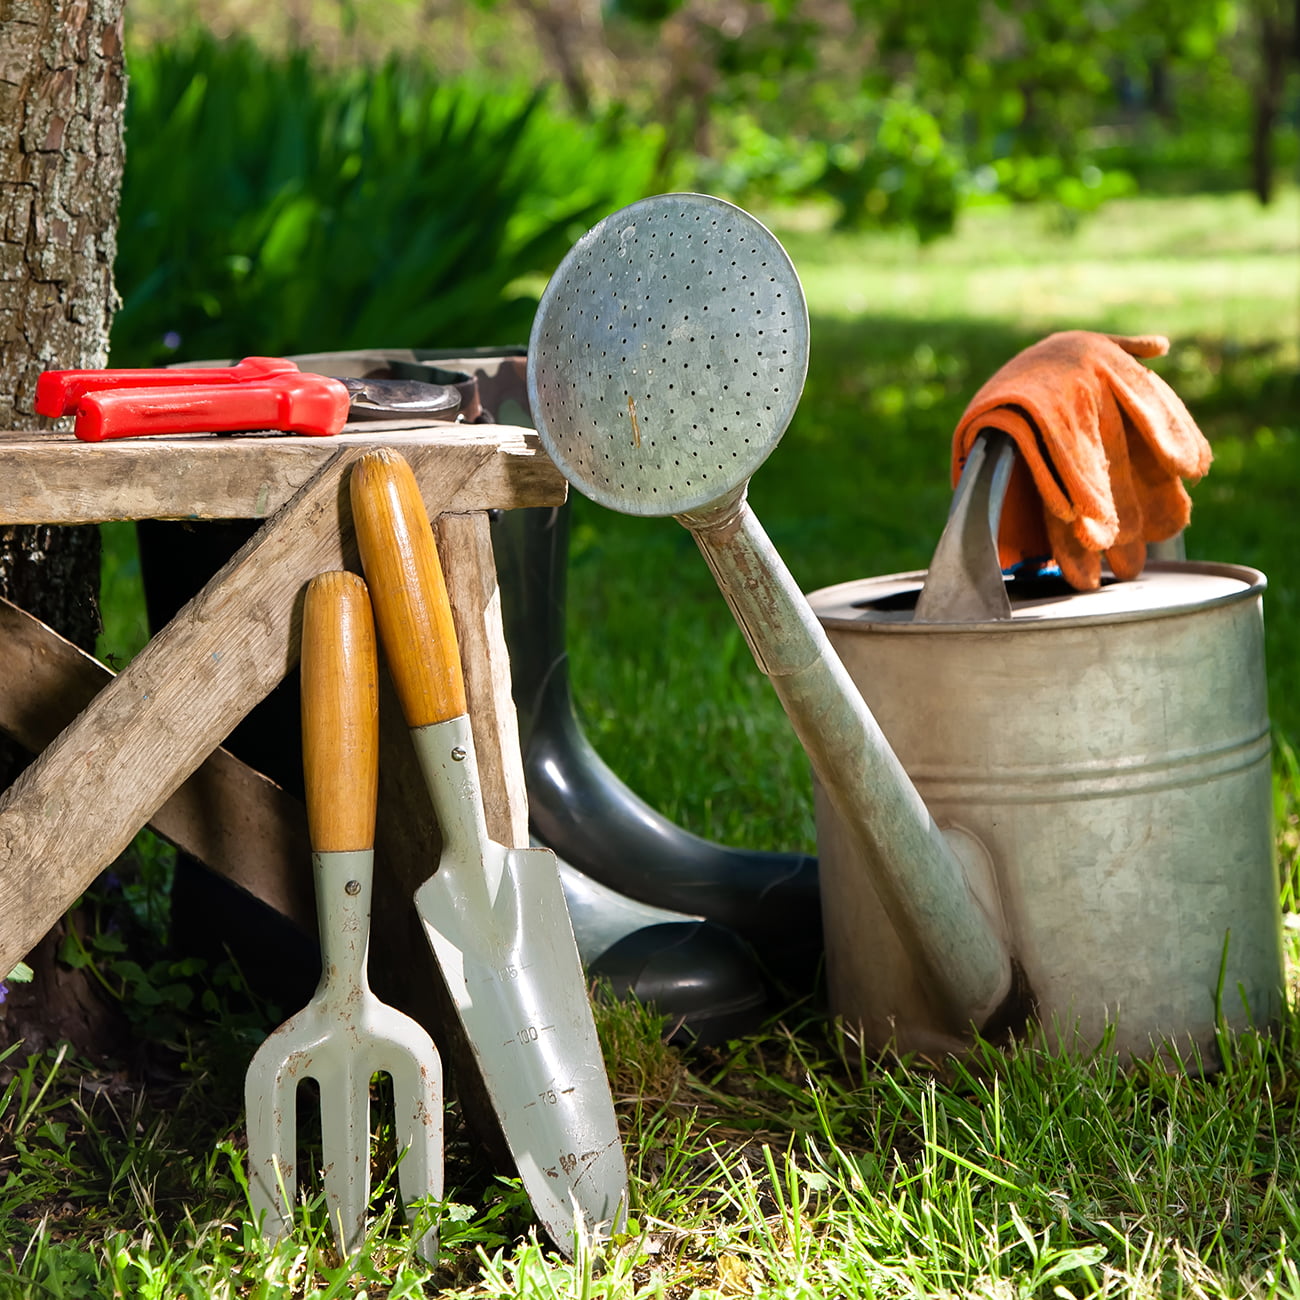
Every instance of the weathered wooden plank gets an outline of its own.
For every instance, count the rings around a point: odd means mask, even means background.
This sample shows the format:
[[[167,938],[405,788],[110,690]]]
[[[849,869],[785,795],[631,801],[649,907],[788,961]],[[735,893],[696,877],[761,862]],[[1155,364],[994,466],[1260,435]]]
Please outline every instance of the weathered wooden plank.
[[[434,530],[459,641],[489,835],[506,846],[525,846],[528,842],[527,798],[516,710],[512,698],[509,665],[488,517],[481,512],[472,514],[443,514],[434,521]]]
[[[296,663],[302,590],[310,576],[333,567],[358,568],[345,483],[347,468],[371,443],[336,444],[332,458],[235,556],[53,742],[0,800],[0,970],[10,969],[227,734]],[[423,446],[409,456],[431,515],[463,500],[466,482],[475,479],[481,466],[437,447]],[[478,447],[481,460],[501,459],[497,448]]]
[[[0,524],[100,522],[115,519],[181,518],[190,519],[264,518],[274,513],[340,452],[379,446],[395,446],[409,459],[422,481],[424,467],[435,459],[443,463],[443,480],[457,485],[446,505],[456,511],[561,504],[568,488],[531,431],[511,425],[437,424],[403,428],[399,422],[385,422],[326,438],[277,435],[156,437],[94,444],[81,442],[68,433],[0,432]]]
[[[305,815],[302,805],[267,778],[219,747],[152,816],[149,825],[163,837],[310,932],[316,926]],[[0,730],[31,752],[40,753],[113,678],[110,670],[37,619],[6,600],[0,601]]]

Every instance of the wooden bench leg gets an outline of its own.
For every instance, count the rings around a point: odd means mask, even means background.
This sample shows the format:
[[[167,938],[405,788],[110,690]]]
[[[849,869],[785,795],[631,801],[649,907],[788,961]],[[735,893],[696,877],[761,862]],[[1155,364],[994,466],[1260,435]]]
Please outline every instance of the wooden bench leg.
[[[315,916],[304,808],[272,781],[218,747],[152,816],[149,825],[161,836],[309,932],[314,930]],[[474,720],[489,834],[504,844],[524,845],[528,834],[525,784],[489,527],[485,513],[439,515],[435,528],[462,652],[470,712]],[[0,600],[0,730],[34,753],[43,751],[114,678],[111,670],[11,602]],[[407,883],[412,891],[430,869],[437,839],[413,851]],[[421,786],[404,797],[426,802]],[[393,808],[391,817],[410,816]],[[437,836],[431,823],[424,833]],[[407,761],[403,753],[389,762]]]
[[[310,933],[316,923],[305,808],[277,784],[218,747],[153,815],[148,823],[154,831]],[[0,730],[32,753],[40,753],[114,677],[110,670],[39,620],[7,601],[0,600],[0,662],[6,666],[0,677]]]
[[[302,588],[314,573],[344,565],[352,531],[339,523],[345,510],[344,470],[356,453],[342,452],[317,473],[223,568],[42,753],[0,800],[0,970],[8,970],[40,939],[102,869],[126,848],[135,833],[296,662]]]

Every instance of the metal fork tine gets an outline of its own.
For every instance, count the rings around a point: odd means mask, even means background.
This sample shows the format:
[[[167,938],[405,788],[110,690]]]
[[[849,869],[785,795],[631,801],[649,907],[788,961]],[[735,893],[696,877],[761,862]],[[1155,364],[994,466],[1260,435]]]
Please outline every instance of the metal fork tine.
[[[399,1153],[399,1185],[408,1220],[415,1222],[414,1202],[427,1199],[441,1200],[443,1193],[443,1119],[440,1107],[429,1105],[429,1099],[441,1097],[440,1068],[436,1056],[426,1053],[405,1052],[390,1055],[385,1067],[393,1080],[395,1135]],[[436,1261],[438,1249],[437,1221],[422,1237],[416,1249],[430,1264]]]
[[[298,1078],[289,1064],[283,1069],[273,1050],[267,1052],[259,1051],[250,1067],[246,1082],[246,1107],[248,1119],[248,1168],[250,1200],[255,1216],[262,1219],[264,1234],[277,1239],[290,1229],[297,1186],[296,1155],[296,1093]]]
[[[370,1075],[364,1066],[357,1067],[349,1059],[340,1070],[332,1071],[331,1086],[327,1088],[322,1080],[321,1112],[325,1191],[331,1220],[336,1229],[341,1249],[347,1253],[355,1251],[364,1239],[370,1188],[370,1111],[368,1089]]]

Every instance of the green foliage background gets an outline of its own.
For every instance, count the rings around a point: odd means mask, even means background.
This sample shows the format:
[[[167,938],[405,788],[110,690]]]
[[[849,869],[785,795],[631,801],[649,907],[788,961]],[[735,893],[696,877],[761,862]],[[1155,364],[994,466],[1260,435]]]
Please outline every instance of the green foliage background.
[[[246,39],[223,42],[203,31],[132,53],[127,114],[128,159],[122,197],[116,277],[123,299],[112,332],[112,361],[118,365],[156,365],[179,355],[190,359],[381,346],[467,346],[525,339],[536,302],[536,285],[579,234],[602,215],[645,192],[656,157],[657,132],[624,129],[616,115],[585,123],[551,109],[545,92],[442,80],[427,66],[394,58],[375,68],[328,69],[303,50],[271,55]]]

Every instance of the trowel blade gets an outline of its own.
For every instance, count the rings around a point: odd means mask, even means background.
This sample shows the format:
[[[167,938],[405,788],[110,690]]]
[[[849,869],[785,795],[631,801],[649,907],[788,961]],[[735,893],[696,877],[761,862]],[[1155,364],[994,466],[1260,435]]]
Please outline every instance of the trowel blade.
[[[548,849],[508,849],[489,840],[479,861],[446,862],[415,893],[416,908],[467,1034],[525,1188],[543,1227],[559,1248],[572,1253],[576,1234],[603,1238],[619,1228],[626,1211],[627,1171],[608,1081],[554,854]]]

